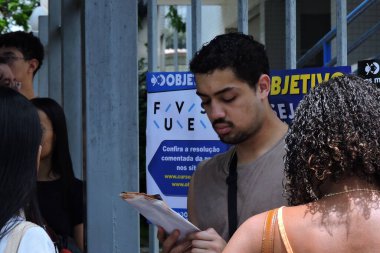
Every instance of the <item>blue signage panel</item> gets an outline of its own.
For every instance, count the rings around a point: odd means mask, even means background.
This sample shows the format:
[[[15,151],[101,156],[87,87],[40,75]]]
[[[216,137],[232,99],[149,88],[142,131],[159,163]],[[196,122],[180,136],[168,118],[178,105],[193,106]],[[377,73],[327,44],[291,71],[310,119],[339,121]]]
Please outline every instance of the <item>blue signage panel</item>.
[[[182,90],[195,89],[195,82],[194,75],[190,72],[147,72],[147,89],[148,93],[157,92],[171,91]]]
[[[229,146],[217,140],[164,140],[160,145],[153,157],[148,166],[148,170],[151,175],[163,194],[167,196],[187,196],[188,187],[191,176],[195,170],[198,163],[206,159],[210,158],[219,153],[224,152],[228,149]]]
[[[269,101],[273,109],[277,114],[279,118],[289,124],[294,117],[295,110],[300,101],[306,93],[316,85],[320,83],[341,75],[351,73],[351,66],[341,66],[343,67],[319,68],[311,68],[287,70],[275,71],[271,71],[271,90],[270,92]]]

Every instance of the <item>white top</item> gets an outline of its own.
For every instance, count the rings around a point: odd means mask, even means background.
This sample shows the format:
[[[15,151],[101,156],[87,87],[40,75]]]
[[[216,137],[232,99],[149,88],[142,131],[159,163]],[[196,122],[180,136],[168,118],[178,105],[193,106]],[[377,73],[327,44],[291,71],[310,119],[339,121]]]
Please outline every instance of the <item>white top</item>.
[[[56,253],[55,248],[50,238],[43,228],[36,226],[38,227],[33,227],[28,229],[25,233],[21,240],[17,253]],[[4,252],[8,241],[9,233],[3,237],[0,241],[0,253]],[[13,218],[9,221],[13,221],[16,219],[20,221],[22,218],[18,216],[17,218]]]

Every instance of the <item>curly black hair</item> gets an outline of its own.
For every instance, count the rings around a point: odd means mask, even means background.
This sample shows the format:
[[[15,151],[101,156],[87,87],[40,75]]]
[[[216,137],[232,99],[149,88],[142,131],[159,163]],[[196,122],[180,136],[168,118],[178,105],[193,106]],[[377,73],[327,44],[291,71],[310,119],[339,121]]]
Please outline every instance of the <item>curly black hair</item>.
[[[262,73],[269,75],[270,70],[268,58],[265,49],[264,45],[254,40],[252,36],[239,33],[228,33],[226,34],[218,35],[208,43],[204,44],[202,48],[196,53],[190,63],[190,71],[195,74],[206,74],[211,73],[215,70],[222,70],[229,68],[233,71],[237,78],[248,83],[253,90]]]
[[[295,117],[285,140],[286,144],[285,167],[286,178],[285,191],[290,205],[306,204],[322,197],[319,187],[325,180],[330,179],[336,182],[350,176],[356,176],[370,183],[379,185],[380,173],[380,89],[376,85],[366,81],[359,77],[348,75],[335,78],[317,86],[306,95],[300,103],[296,111]]]

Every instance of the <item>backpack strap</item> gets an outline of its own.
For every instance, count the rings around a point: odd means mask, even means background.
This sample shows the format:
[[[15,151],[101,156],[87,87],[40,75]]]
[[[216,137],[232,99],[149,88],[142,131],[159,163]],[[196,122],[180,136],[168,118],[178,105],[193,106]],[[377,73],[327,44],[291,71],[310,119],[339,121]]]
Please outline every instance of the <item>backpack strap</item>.
[[[228,186],[228,218],[229,238],[231,238],[234,233],[237,229],[238,220],[237,215],[237,176],[238,178],[237,171],[237,156],[236,152],[234,152],[229,164],[229,174],[227,178],[226,177],[226,182]]]
[[[273,241],[274,235],[274,225],[276,224],[277,214],[277,210],[279,209],[273,209],[269,211],[268,210],[264,226],[264,228],[262,240],[262,248],[261,252],[264,253],[273,253],[274,245],[274,239]]]
[[[26,221],[21,221],[11,230],[9,235],[8,238],[6,247],[4,253],[15,253],[17,252],[22,238],[28,229],[33,227],[37,227],[37,225],[33,223]]]

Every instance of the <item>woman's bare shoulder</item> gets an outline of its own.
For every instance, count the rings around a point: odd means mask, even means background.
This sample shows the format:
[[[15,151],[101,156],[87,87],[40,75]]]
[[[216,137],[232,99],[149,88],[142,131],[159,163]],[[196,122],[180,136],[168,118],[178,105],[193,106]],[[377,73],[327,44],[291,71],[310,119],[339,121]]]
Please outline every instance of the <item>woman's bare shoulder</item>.
[[[244,253],[252,253],[261,252],[262,239],[262,235],[264,230],[264,226],[265,222],[268,212],[266,212],[253,216],[244,222],[238,229],[228,243],[226,247],[222,253],[237,253],[235,252]]]

